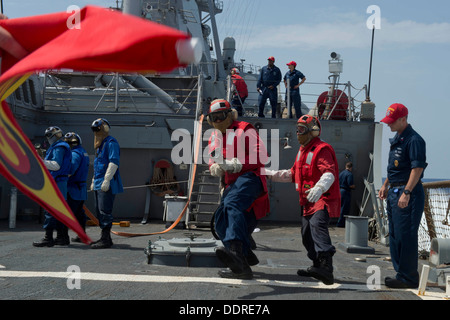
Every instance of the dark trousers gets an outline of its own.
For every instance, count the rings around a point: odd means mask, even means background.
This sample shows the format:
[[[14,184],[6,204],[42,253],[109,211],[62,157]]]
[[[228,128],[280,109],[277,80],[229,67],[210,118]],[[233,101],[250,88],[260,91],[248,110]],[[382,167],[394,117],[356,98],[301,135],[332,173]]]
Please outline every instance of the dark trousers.
[[[46,210],[44,210],[44,214],[45,220],[44,218],[43,228],[46,230],[64,230],[68,228],[61,222],[54,217]],[[64,199],[67,199],[67,180],[62,180],[64,181],[56,181],[56,183],[59,189],[64,197]]]
[[[412,192],[410,197],[410,201],[408,207],[401,209],[397,205],[400,197],[403,192],[404,186],[391,188],[388,192],[386,212],[387,211],[389,222],[389,230],[390,250],[393,266],[397,273],[396,278],[401,281],[405,282],[412,285],[419,285],[418,260],[418,231],[424,208],[424,201],[425,197],[422,184],[419,182]]]
[[[78,222],[83,229],[84,230],[85,229],[86,221],[87,220],[83,206],[85,201],[83,200],[75,200],[68,194],[67,202],[73,213]]]
[[[231,102],[232,102],[232,107],[238,111],[238,116],[243,116],[243,105],[247,97],[240,98],[239,96],[235,95],[234,95]]]
[[[341,196],[341,205],[340,216],[337,222],[337,226],[343,227],[345,224],[345,215],[349,215],[350,213],[351,199],[351,192],[352,191],[341,188],[340,190]]]
[[[302,228],[301,228],[303,244],[307,251],[308,258],[314,261],[318,259],[319,254],[329,252],[332,256],[336,251],[335,247],[332,244],[331,239],[329,233],[328,226],[330,218],[326,208],[324,210],[320,210],[311,215],[307,216],[302,216],[301,223],[302,221]]]
[[[104,191],[98,190],[94,191],[94,196],[96,211],[96,215],[99,221],[100,228],[103,229],[112,227],[113,217],[112,213],[113,209],[113,205],[115,197],[110,188],[107,192],[102,192]]]
[[[247,212],[247,210],[260,195],[263,191],[263,187],[260,178],[250,171],[242,175],[231,185],[224,191],[219,207],[216,211],[215,216],[215,229],[218,236],[226,248],[230,248],[230,241],[237,240],[243,242],[243,253],[246,255],[250,246],[250,235],[256,225],[256,218],[253,211]]]
[[[292,107],[292,105],[294,105],[295,113],[297,119],[299,119],[302,114],[301,107],[301,97],[299,93],[293,93],[295,94],[290,94],[290,106],[288,106],[288,115],[289,113],[289,109],[293,108]],[[288,100],[286,94],[285,100],[286,98],[286,104]],[[291,116],[288,118],[293,118],[292,113]]]
[[[269,99],[272,110],[272,118],[276,118],[276,114],[278,101],[278,92],[276,88],[272,89],[272,90],[268,88],[264,88],[262,89],[262,93],[263,94],[259,95],[259,111],[258,116],[260,117],[264,117],[264,109],[267,99]]]

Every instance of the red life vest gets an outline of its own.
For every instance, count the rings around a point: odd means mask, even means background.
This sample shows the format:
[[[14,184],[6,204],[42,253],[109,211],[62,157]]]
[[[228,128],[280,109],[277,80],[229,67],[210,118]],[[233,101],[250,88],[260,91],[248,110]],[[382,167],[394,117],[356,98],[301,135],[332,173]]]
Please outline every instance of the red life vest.
[[[242,170],[237,173],[225,172],[225,185],[227,187],[233,183],[243,174],[248,172],[252,172],[260,178],[263,186],[263,193],[258,197],[247,211],[253,210],[257,219],[263,218],[270,210],[266,176],[261,174],[261,170],[264,166],[263,162],[266,162],[267,156],[267,152],[264,144],[259,137],[254,127],[249,123],[242,121],[234,121],[227,131],[225,139],[222,140],[221,136],[215,131],[211,136],[209,143],[209,151],[211,155],[216,148],[222,147],[223,159],[227,159],[238,158],[242,165]],[[246,139],[245,132],[249,130],[254,130],[255,135]],[[248,139],[250,140],[255,137],[255,141],[244,141]],[[210,158],[210,167],[214,162]]]
[[[306,147],[300,147],[295,163],[293,167],[295,181],[296,189],[299,193],[300,205],[304,207],[304,215],[310,215],[317,211],[327,207],[328,212],[330,217],[340,217],[340,194],[338,172],[338,165],[334,150],[328,143],[324,142],[318,138],[314,138]],[[314,187],[315,185],[320,179],[323,173],[317,167],[318,155],[323,149],[328,149],[332,156],[335,167],[333,173],[335,180],[329,190],[322,195],[317,203],[310,203],[307,199],[306,191]]]

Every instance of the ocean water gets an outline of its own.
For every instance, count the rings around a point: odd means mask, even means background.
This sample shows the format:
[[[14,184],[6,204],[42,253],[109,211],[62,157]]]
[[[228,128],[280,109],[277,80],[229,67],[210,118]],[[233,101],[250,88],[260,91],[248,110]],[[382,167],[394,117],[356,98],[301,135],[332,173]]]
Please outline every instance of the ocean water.
[[[450,178],[448,179],[437,179],[423,178],[422,181],[423,183],[432,182],[442,181],[446,181],[450,180]],[[383,184],[386,179],[386,177],[384,177],[382,178],[382,182]]]

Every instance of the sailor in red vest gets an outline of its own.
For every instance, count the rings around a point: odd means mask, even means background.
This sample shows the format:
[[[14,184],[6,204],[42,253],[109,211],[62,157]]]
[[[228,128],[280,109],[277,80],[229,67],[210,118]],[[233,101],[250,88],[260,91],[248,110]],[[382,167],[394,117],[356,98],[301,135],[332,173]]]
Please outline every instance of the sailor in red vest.
[[[237,121],[237,111],[232,109],[228,101],[220,99],[212,101],[208,113],[207,120],[215,129],[209,141],[210,163],[210,172],[212,176],[221,177],[225,185],[220,204],[215,213],[215,229],[218,236],[224,245],[216,250],[216,256],[231,270],[220,270],[219,276],[226,278],[252,279],[253,275],[250,265],[256,265],[259,261],[251,249],[250,236],[256,225],[257,220],[265,216],[269,211],[269,202],[266,177],[260,173],[267,160],[267,151],[256,130],[249,122]]]
[[[290,170],[282,170],[276,171],[266,170],[269,179],[275,182],[294,182],[299,195],[302,214],[302,240],[307,252],[308,257],[313,261],[313,265],[306,270],[298,270],[297,275],[302,276],[308,276],[313,277],[328,285],[334,284],[332,257],[336,251],[329,236],[328,225],[330,217],[340,217],[340,194],[338,174],[339,174],[338,165],[334,150],[330,145],[320,139],[321,127],[319,120],[315,117],[308,115],[302,115],[297,122],[297,139],[301,145],[294,164]]]
[[[232,101],[232,106],[238,111],[238,115],[241,116],[243,115],[243,105],[245,101],[248,96],[248,90],[247,85],[245,81],[239,74],[239,69],[235,68],[231,68],[231,78],[236,91],[233,92]]]

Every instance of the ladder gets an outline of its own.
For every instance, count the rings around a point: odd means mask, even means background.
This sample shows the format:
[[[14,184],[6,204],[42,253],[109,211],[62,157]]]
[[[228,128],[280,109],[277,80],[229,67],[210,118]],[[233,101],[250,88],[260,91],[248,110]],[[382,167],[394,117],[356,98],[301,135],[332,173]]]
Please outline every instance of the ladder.
[[[189,207],[189,212],[186,219],[186,224],[188,229],[198,227],[210,227],[213,215],[220,203],[221,198],[220,193],[221,189],[220,182],[220,178],[211,176],[209,169],[209,165],[206,163],[197,164],[197,168],[193,187],[192,196]],[[205,131],[211,128],[205,121],[202,127],[202,136],[204,136]],[[208,147],[208,139],[202,139],[202,146],[201,151]]]
[[[219,205],[220,201],[220,178],[211,176],[207,164],[203,164],[198,166],[198,172],[195,177],[196,181],[194,185],[194,189],[192,192],[192,199],[190,203],[189,214],[186,222],[188,229],[199,227],[210,227],[212,218],[215,211]]]

